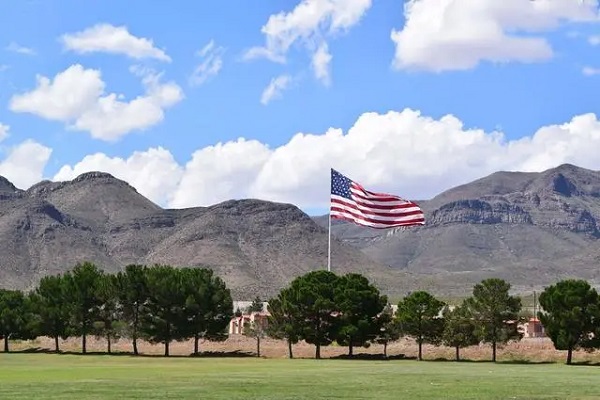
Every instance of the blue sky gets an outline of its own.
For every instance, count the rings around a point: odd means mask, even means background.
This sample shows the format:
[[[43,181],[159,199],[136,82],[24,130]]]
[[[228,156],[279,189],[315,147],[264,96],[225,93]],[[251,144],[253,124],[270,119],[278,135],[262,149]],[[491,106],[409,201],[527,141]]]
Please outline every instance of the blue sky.
[[[431,197],[442,190],[501,169],[542,170],[567,162],[600,170],[594,146],[600,146],[599,102],[600,74],[600,28],[595,0],[508,0],[504,3],[482,0],[476,7],[462,0],[414,0],[406,3],[400,0],[299,0],[198,2],[182,1],[172,5],[160,1],[96,2],[50,1],[3,2],[0,22],[0,42],[0,138],[0,173],[24,189],[41,179],[68,180],[87,170],[104,170],[129,182],[145,195],[165,207],[204,206],[231,198],[255,197],[293,203],[310,212],[320,212],[328,201],[329,167],[334,167],[369,187],[417,199]],[[267,88],[271,82],[285,82],[280,94],[269,97]],[[49,91],[40,90],[37,75],[48,78]],[[142,100],[118,114],[111,107],[126,107],[138,96]],[[191,75],[204,64],[194,83]]]

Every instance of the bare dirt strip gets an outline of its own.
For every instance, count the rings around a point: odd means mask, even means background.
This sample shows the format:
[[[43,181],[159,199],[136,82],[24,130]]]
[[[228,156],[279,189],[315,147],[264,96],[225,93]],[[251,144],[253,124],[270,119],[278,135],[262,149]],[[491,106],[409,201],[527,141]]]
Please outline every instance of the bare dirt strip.
[[[498,361],[564,362],[567,352],[555,350],[551,341],[546,338],[529,338],[501,347],[498,352]],[[225,342],[215,342],[201,341],[199,350],[207,355],[238,356],[256,356],[256,340],[240,335],[231,335]],[[287,344],[283,341],[268,339],[261,339],[261,356],[268,358],[288,358]],[[11,342],[11,351],[26,351],[31,350],[48,351],[54,349],[54,340],[43,337],[30,341],[19,341]],[[388,356],[412,358],[417,357],[417,347],[414,341],[407,338],[388,345]],[[453,360],[456,352],[453,348],[423,345],[423,358],[431,360],[442,359]],[[480,345],[461,349],[461,358],[469,360],[488,360],[491,356],[491,345]],[[172,342],[170,346],[170,355],[190,355],[193,351],[193,340],[182,342]],[[293,346],[294,358],[314,358],[315,346],[301,342]],[[165,352],[163,345],[138,341],[139,352],[146,355],[161,355]],[[574,355],[574,362],[600,363],[600,351],[591,352],[577,351]],[[61,352],[81,352],[81,338],[70,338],[60,341]],[[345,355],[349,350],[345,347],[333,345],[321,348],[322,358],[331,358]],[[106,340],[88,336],[87,348],[90,353],[106,352]],[[125,338],[112,344],[112,351],[116,353],[132,352],[131,342]],[[365,355],[378,355],[383,353],[383,345],[373,345],[368,348],[355,348],[354,353]]]

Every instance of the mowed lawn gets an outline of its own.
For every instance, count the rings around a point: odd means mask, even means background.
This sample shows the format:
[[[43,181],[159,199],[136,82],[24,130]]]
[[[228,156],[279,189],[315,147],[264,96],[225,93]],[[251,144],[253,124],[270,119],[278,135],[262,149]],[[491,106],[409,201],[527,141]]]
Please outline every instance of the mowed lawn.
[[[402,360],[386,361],[259,359],[251,358],[174,358],[90,355],[16,354],[0,354],[0,399],[264,399],[442,399],[600,399],[600,368],[593,366],[567,366],[560,364],[494,364],[486,362],[446,362]]]

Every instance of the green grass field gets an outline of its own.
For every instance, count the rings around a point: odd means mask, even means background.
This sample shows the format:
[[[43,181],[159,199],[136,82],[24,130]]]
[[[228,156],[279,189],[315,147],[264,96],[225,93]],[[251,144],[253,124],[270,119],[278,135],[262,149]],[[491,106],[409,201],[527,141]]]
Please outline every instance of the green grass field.
[[[444,362],[403,360],[387,361],[260,359],[250,358],[173,358],[90,355],[14,354],[0,354],[0,399],[270,399],[429,399],[433,398],[456,399],[600,399],[600,368],[593,366],[567,366],[560,364],[495,364],[484,362]]]

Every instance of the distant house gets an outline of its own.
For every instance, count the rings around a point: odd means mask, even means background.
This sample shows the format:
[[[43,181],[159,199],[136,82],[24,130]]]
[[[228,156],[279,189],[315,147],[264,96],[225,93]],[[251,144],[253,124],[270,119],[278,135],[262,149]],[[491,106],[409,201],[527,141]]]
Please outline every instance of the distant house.
[[[234,335],[243,334],[245,325],[249,323],[260,324],[264,329],[268,324],[268,318],[270,314],[266,311],[262,311],[260,312],[253,312],[249,314],[243,314],[240,316],[234,316],[230,322],[228,331],[229,335]]]
[[[545,331],[543,326],[541,322],[538,318],[534,318],[532,317],[526,322],[522,324],[522,331],[524,335],[524,338],[533,338],[546,337]]]

